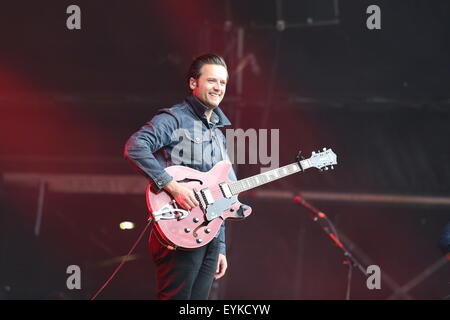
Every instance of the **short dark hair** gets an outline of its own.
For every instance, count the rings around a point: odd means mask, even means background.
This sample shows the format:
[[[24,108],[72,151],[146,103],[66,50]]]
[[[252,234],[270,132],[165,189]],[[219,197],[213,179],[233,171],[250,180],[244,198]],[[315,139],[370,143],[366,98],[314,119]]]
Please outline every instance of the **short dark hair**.
[[[201,71],[202,67],[206,64],[210,64],[223,66],[226,70],[227,68],[224,58],[216,54],[210,53],[206,53],[208,54],[203,54],[196,57],[194,59],[191,65],[187,74],[186,80],[189,88],[189,80],[191,77],[195,79],[198,79],[201,75]]]

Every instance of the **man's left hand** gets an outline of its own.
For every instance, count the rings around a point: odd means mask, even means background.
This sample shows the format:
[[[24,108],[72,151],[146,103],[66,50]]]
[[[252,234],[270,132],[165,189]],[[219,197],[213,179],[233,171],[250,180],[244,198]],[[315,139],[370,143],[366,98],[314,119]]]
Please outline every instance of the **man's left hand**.
[[[216,273],[214,278],[217,280],[221,278],[225,273],[227,268],[227,260],[225,255],[223,254],[219,254],[218,259],[218,261]]]

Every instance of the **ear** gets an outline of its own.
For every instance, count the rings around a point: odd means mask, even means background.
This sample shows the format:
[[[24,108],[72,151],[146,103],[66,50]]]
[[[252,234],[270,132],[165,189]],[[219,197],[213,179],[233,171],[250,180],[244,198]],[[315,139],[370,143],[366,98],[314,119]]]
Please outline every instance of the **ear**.
[[[194,90],[197,86],[197,80],[192,77],[189,80],[189,85],[191,90]]]

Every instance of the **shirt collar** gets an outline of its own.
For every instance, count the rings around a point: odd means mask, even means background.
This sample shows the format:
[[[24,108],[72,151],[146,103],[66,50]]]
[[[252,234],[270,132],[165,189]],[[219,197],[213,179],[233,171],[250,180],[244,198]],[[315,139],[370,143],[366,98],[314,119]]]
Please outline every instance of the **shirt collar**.
[[[204,113],[208,108],[203,102],[198,99],[195,95],[191,94],[185,99],[192,108],[198,117],[206,122],[207,121],[206,117]],[[219,107],[216,107],[213,111],[211,115],[210,122],[214,124],[218,127],[226,126],[232,124],[229,120]]]

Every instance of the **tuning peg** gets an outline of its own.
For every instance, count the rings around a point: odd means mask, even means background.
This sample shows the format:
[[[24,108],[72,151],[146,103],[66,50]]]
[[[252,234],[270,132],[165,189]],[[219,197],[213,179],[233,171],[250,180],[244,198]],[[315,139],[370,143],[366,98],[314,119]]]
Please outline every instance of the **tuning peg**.
[[[325,170],[328,170],[328,167],[325,167]]]
[[[331,166],[331,169],[334,170],[334,166]]]
[[[326,148],[324,146],[323,151],[326,151]]]
[[[315,155],[316,152],[314,151],[312,151],[312,155]]]

